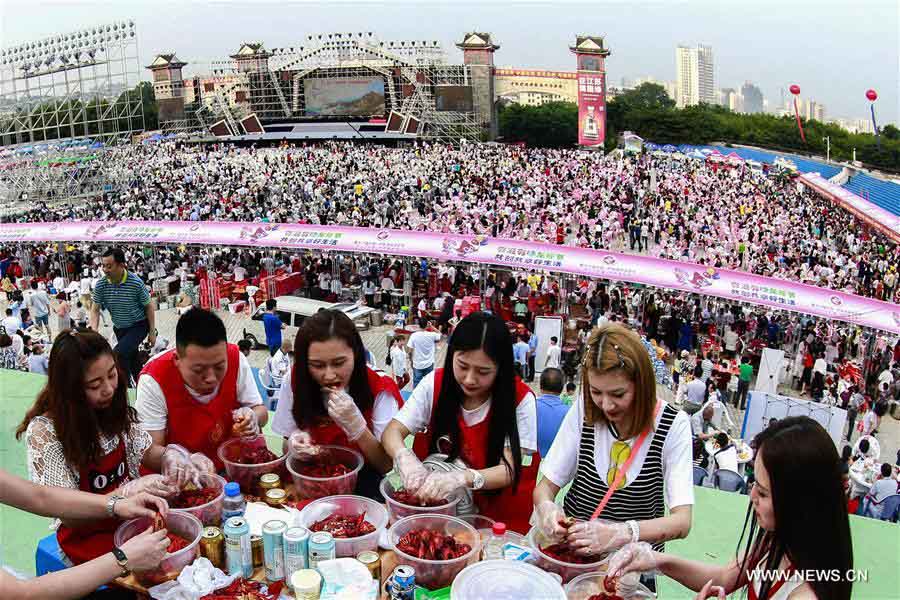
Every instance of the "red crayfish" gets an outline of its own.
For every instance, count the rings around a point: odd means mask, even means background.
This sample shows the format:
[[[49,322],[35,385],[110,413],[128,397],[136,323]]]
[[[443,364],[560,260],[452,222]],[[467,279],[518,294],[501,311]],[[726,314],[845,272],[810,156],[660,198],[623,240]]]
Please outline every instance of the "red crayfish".
[[[590,596],[587,600],[624,600],[621,596],[617,594],[617,578],[611,578],[607,576],[603,580],[603,584],[604,592]]]
[[[417,558],[431,560],[450,560],[462,557],[471,551],[471,546],[458,541],[451,535],[447,535],[425,529],[411,531],[402,536],[396,545],[397,549],[406,554]]]
[[[302,467],[299,472],[303,475],[308,477],[323,478],[330,478],[342,476],[351,472],[350,468],[343,464],[338,463],[336,464],[309,464]]]
[[[267,463],[277,460],[279,457],[276,455],[264,445],[245,443],[242,441],[240,444],[240,451],[236,457],[232,460],[236,463],[246,465],[251,465]]]
[[[221,490],[215,488],[205,487],[198,489],[185,489],[168,501],[170,508],[177,509],[195,508],[201,506],[210,502],[220,495]]]
[[[576,554],[573,548],[569,545],[565,543],[558,543],[540,549],[544,554],[554,559],[565,563],[578,564],[587,564],[596,562],[599,558]]]
[[[166,536],[169,542],[167,552],[171,554],[179,551],[188,546],[190,542],[182,537],[174,533],[168,532]],[[156,513],[152,520],[152,528],[153,532],[157,532],[166,529],[165,521],[160,513]]]
[[[264,583],[256,581],[238,578],[228,586],[201,597],[200,600],[277,600],[280,596],[284,585],[284,581],[280,581],[271,583]]]
[[[361,513],[357,515],[349,515],[333,514],[327,518],[316,522],[310,526],[310,530],[315,532],[322,531],[330,532],[336,538],[352,538],[357,537],[371,533],[375,531],[374,525],[364,519],[366,513]]]
[[[446,502],[439,500],[428,500],[420,498],[413,493],[405,490],[399,490],[392,493],[391,498],[398,503],[418,507],[434,507],[443,505]]]

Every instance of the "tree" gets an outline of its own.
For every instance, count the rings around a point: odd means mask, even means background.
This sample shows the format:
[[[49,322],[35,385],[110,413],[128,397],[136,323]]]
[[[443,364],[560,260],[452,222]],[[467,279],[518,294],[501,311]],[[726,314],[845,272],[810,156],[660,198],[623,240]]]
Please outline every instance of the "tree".
[[[676,104],[674,100],[667,94],[664,87],[658,84],[647,82],[631,90],[626,91],[610,101],[625,107],[629,110],[652,109],[665,109],[674,108]]]
[[[501,107],[499,111],[499,131],[502,138],[509,142],[525,142],[528,146],[543,147],[570,147],[577,142],[577,122],[578,110],[576,104],[568,102],[551,102],[538,106],[530,106],[515,104]]]

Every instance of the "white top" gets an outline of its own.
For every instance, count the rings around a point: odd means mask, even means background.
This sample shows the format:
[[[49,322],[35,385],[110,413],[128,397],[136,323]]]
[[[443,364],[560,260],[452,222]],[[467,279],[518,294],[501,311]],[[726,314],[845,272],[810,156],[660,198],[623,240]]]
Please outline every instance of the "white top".
[[[878,421],[877,415],[874,412],[874,410],[869,410],[863,418],[862,423],[862,427],[861,436],[868,436],[872,435],[873,430],[877,427]]]
[[[737,451],[734,445],[732,444],[725,449],[714,454],[715,463],[718,469],[723,469],[739,473],[738,468]]]
[[[17,317],[13,316],[8,316],[3,318],[2,325],[7,334],[11,336],[18,330],[22,328],[22,323]]]
[[[241,266],[235,266],[233,273],[235,282],[239,282],[244,280],[246,276],[246,269]]]
[[[393,345],[390,350],[391,364],[395,377],[401,377],[405,375],[408,369],[406,353],[399,346]]]
[[[135,405],[142,427],[148,431],[162,431],[167,429],[167,415],[168,411],[165,397],[159,384],[151,375],[144,373],[138,380]],[[251,407],[262,404],[262,399],[260,395],[249,363],[243,354],[239,354],[239,369],[237,381],[237,399],[239,405]],[[198,395],[190,387],[184,386],[193,399],[203,404],[211,402],[219,391],[217,388],[213,393],[204,396]],[[163,352],[152,357],[148,363],[159,358]]]
[[[827,364],[824,358],[818,358],[815,362],[813,368],[813,372],[817,372],[822,374],[824,376],[827,371]]]
[[[432,410],[434,399],[434,384],[435,372],[433,371],[422,379],[402,408],[394,418],[402,424],[412,433],[419,433],[431,427]],[[536,400],[533,393],[528,393],[516,408],[517,422],[521,450],[533,452],[537,450],[537,431]],[[482,422],[488,417],[491,402],[489,398],[485,403],[473,410],[462,409],[463,420],[469,427]]]
[[[561,350],[559,345],[552,345],[548,347],[546,360],[545,364],[545,368],[560,368],[561,360]]]
[[[291,381],[293,371],[289,370],[282,381],[282,385],[279,391],[278,402],[271,426],[274,433],[287,437],[299,428],[293,417],[292,411],[294,399]],[[396,399],[391,393],[383,391],[374,400],[372,422],[372,433],[376,439],[381,440],[381,436],[388,423],[397,413],[398,408]]]
[[[879,387],[881,387],[881,384],[886,383],[890,386],[892,384],[894,379],[893,375],[889,369],[885,369],[879,374],[878,379]]]
[[[694,504],[692,448],[689,419],[684,411],[678,411],[663,445],[663,459],[664,495],[666,504],[669,508]],[[574,410],[569,410],[546,457],[542,457],[540,469],[544,476],[561,488],[573,480],[577,471],[579,450],[584,419],[584,406],[580,393],[573,405]],[[594,424],[594,454],[597,473],[604,479],[608,470],[611,446],[616,441],[605,424]],[[626,482],[634,481],[639,474],[651,445],[652,438],[649,434],[626,473]],[[658,428],[663,413],[661,409],[655,423]],[[633,447],[636,437],[626,442]]]
[[[407,347],[412,349],[412,366],[416,369],[425,369],[434,365],[436,343],[440,341],[442,336],[439,332],[425,331],[415,331],[407,341]]]
[[[705,399],[706,393],[706,385],[702,379],[697,378],[688,383],[686,387],[687,400],[691,403],[697,405],[702,405]]]

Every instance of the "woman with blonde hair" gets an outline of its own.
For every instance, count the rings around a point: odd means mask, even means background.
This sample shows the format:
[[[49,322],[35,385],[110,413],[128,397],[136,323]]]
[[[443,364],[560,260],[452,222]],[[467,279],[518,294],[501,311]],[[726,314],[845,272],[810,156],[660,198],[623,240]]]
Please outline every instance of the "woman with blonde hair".
[[[544,477],[535,489],[533,522],[547,538],[566,541],[581,554],[598,555],[610,552],[630,542],[642,540],[661,550],[664,542],[685,537],[691,528],[693,497],[691,432],[687,415],[656,397],[656,380],[649,354],[637,334],[618,323],[607,323],[593,330],[589,338],[582,369],[582,396],[568,413],[541,467]],[[562,507],[554,502],[559,490],[572,482]],[[577,522],[570,526],[567,517],[575,518]]]

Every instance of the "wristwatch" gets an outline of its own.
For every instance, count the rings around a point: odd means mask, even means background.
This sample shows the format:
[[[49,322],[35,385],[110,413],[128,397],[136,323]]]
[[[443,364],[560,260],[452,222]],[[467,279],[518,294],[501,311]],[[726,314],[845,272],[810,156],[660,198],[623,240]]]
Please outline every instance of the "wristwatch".
[[[479,490],[483,488],[485,481],[484,477],[479,471],[469,468],[471,469],[467,469],[472,473],[473,477],[473,483],[471,489],[475,490]]]
[[[117,565],[120,567],[121,571],[120,577],[126,577],[130,573],[130,569],[128,567],[128,559],[125,554],[119,547],[113,546],[111,551],[115,557]]]
[[[117,501],[124,499],[124,496],[113,494],[115,495],[110,496],[106,504],[106,510],[107,516],[111,518],[115,518],[115,513],[114,509]]]

